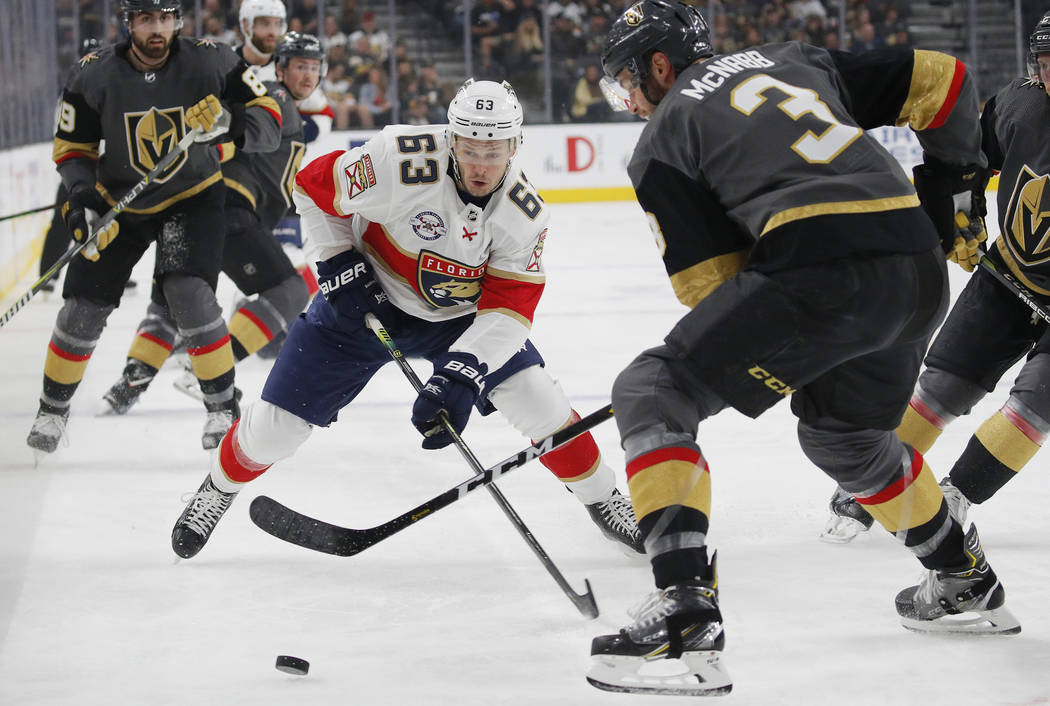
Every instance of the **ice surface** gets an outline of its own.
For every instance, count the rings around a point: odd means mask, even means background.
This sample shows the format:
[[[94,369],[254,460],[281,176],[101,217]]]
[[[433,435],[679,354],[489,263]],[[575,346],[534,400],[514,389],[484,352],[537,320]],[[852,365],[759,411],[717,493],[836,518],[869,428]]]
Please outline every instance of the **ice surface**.
[[[262,492],[317,518],[364,527],[395,516],[471,475],[455,449],[424,453],[408,420],[412,390],[397,368],[389,365],[331,429],[318,430],[295,458],[278,465],[243,492],[198,558],[176,562],[168,538],[186,492],[197,489],[209,465],[199,441],[204,415],[200,405],[171,388],[178,371],[165,368],[140,404],[125,417],[93,417],[104,391],[119,376],[132,333],[147,304],[149,258],[135,271],[140,288],[113,314],[74,402],[68,444],[36,469],[24,440],[36,408],[45,349],[60,300],[34,300],[0,332],[0,704],[14,706],[366,704],[674,704],[677,699],[601,693],[584,682],[591,636],[617,629],[651,586],[647,562],[627,559],[592,526],[583,508],[536,462],[507,476],[499,486],[576,589],[589,577],[603,613],[595,622],[581,619],[486,493],[477,493],[354,558],[332,558],[282,543],[254,528],[247,515],[251,498]],[[1050,581],[1050,479],[1045,452],[992,500],[971,512],[1025,632],[1014,638],[963,639],[914,635],[900,627],[892,604],[897,590],[916,581],[921,567],[887,533],[877,530],[844,547],[818,542],[833,483],[808,463],[797,447],[793,417],[783,403],[756,422],[729,411],[701,426],[700,442],[712,469],[714,504],[711,543],[718,551],[728,641],[725,660],[736,687],[725,704],[1006,705],[1050,704],[1050,614],[1045,597]],[[637,352],[658,342],[684,310],[673,297],[643,217],[635,203],[553,205],[553,227],[544,253],[549,281],[532,336],[581,414],[607,403],[612,379]],[[950,426],[928,458],[940,478],[976,427],[1005,400],[1013,372],[972,414]],[[497,416],[472,419],[464,437],[485,464],[502,460],[527,444]],[[247,402],[257,396],[269,365],[254,358],[237,370]],[[598,442],[626,485],[613,422],[597,428]],[[310,676],[294,678],[273,669],[278,653],[310,660]],[[234,293],[224,281],[219,300],[228,306]],[[953,293],[966,278],[953,264]],[[3,307],[32,284],[27,278]]]

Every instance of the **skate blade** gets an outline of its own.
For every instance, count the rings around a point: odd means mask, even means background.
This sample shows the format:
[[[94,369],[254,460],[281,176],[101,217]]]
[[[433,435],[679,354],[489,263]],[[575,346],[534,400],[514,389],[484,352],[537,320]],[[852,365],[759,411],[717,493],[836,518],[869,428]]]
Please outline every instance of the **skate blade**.
[[[821,541],[834,544],[846,544],[852,541],[860,534],[869,530],[862,523],[852,518],[832,515],[829,519],[824,530],[819,537]]]
[[[591,685],[601,690],[624,693],[636,693],[691,696],[712,696],[728,694],[732,689],[732,682],[721,661],[721,651],[694,651],[684,653],[680,659],[665,658],[650,660],[640,657],[613,655],[592,655],[592,664],[585,677]]]
[[[122,413],[107,399],[103,397],[96,410],[95,415],[97,417],[122,416],[127,412]]]
[[[196,400],[202,402],[204,398],[200,388],[196,377],[189,375],[190,380],[185,380],[186,376],[181,376],[172,382],[172,384],[175,389]]]
[[[935,634],[982,635],[1013,635],[1021,632],[1021,624],[1008,608],[1001,607],[997,609],[976,611],[955,615],[947,615],[937,619],[927,621],[901,617],[902,627],[917,632]]]

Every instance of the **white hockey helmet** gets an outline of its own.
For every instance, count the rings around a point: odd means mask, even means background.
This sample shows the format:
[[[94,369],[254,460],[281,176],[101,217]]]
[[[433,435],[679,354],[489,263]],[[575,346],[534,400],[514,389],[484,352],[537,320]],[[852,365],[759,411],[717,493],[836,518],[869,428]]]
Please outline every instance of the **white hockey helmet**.
[[[520,142],[522,134],[523,112],[513,89],[508,82],[476,81],[472,77],[464,83],[450,103],[447,114],[450,134],[480,140],[493,140],[512,139],[512,149]]]
[[[282,0],[242,0],[239,11],[239,21],[241,30],[247,44],[251,42],[256,17],[276,17],[281,19],[282,23],[279,36],[284,34],[287,30],[287,12],[285,4]]]

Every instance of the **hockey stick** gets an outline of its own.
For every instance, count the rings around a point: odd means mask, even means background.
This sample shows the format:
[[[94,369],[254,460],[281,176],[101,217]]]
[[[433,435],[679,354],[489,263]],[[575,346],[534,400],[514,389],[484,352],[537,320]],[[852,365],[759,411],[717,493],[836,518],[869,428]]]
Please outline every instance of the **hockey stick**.
[[[1036,299],[1034,294],[1016,279],[1010,272],[999,269],[994,262],[987,257],[983,257],[980,261],[980,265],[1008,289],[1016,295],[1030,307],[1034,313],[1050,323],[1050,310]]]
[[[0,222],[18,218],[23,216],[30,215],[53,209],[58,204],[53,204],[41,207],[3,216],[0,216]]]
[[[297,514],[265,496],[258,496],[251,504],[250,515],[254,523],[274,536],[308,548],[344,556],[353,555],[452,502],[480,485],[485,487],[561,589],[583,615],[590,618],[598,617],[598,610],[589,581],[585,579],[585,593],[577,594],[497,487],[491,484],[499,474],[484,469],[474,454],[451,425],[443,412],[440,418],[442,426],[451,435],[458,450],[476,474],[474,478],[389,522],[364,532],[371,535],[363,539],[357,530],[336,527]],[[366,323],[379,339],[417,392],[422,390],[423,384],[389,334],[374,315],[368,313],[365,318]]]
[[[32,286],[29,290],[18,299],[0,318],[0,327],[6,324],[21,308],[25,306],[40,289],[63,267],[67,264],[89,244],[93,242],[100,231],[115,219],[123,211],[161,174],[183,153],[200,133],[198,129],[191,129],[173,148],[100,219],[96,227],[83,241],[74,243]]]

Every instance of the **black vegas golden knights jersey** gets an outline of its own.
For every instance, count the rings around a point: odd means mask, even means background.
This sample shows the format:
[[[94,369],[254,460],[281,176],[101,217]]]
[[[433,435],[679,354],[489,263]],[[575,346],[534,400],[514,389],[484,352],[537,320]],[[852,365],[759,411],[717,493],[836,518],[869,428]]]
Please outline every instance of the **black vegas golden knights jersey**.
[[[1033,291],[1050,296],[1050,144],[1047,135],[1050,124],[1050,99],[1042,84],[1018,77],[986,102],[981,120],[983,131],[983,146],[991,168],[1000,171],[997,201],[1000,236],[994,246],[1015,276]]]
[[[223,180],[227,187],[244,196],[256,211],[264,227],[270,231],[292,206],[291,194],[294,187],[294,180],[306,150],[302,121],[294,99],[282,84],[275,82],[264,82],[269,94],[281,108],[282,123],[280,144],[276,150],[268,152],[249,152],[235,150],[233,157],[222,164]]]
[[[112,205],[137,183],[180,141],[189,129],[185,122],[185,111],[209,94],[217,95],[234,115],[231,135],[242,150],[273,150],[279,143],[281,110],[262,84],[228,46],[208,40],[177,38],[165,65],[156,71],[140,72],[126,59],[129,43],[105,47],[82,58],[75,76],[65,88],[59,108],[53,156],[65,184],[93,183]],[[130,213],[158,213],[179,200],[193,196],[221,180],[217,149],[202,144],[190,146],[125,210]]]
[[[868,252],[921,252],[938,247],[936,232],[922,213],[915,191],[900,164],[865,130],[887,125],[910,125],[925,151],[950,164],[982,163],[976,92],[963,64],[948,55],[930,51],[884,50],[857,55],[828,51],[800,43],[775,44],[705,59],[683,70],[642,133],[628,169],[640,203],[647,214],[677,296],[690,308],[744,266],[768,272]]]

